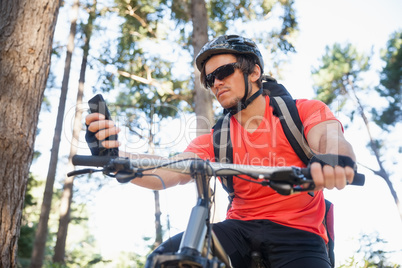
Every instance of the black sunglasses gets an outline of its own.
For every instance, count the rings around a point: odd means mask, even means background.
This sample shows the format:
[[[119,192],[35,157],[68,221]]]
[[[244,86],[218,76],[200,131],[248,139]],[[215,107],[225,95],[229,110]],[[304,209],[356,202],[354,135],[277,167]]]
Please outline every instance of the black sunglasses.
[[[227,77],[233,74],[235,70],[235,68],[238,68],[238,65],[236,61],[235,63],[231,63],[224,65],[221,66],[216,69],[211,73],[205,76],[204,85],[207,88],[212,88],[212,87],[214,84],[215,78],[222,80]]]

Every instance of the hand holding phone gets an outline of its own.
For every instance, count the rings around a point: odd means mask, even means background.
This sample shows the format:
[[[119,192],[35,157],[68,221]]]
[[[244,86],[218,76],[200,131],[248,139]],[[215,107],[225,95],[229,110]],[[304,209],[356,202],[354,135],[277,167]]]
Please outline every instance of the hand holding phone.
[[[85,138],[91,151],[92,155],[107,156],[118,156],[118,148],[105,148],[102,144],[103,140],[98,140],[95,135],[96,133],[89,131],[87,125],[87,130]],[[89,108],[91,113],[99,113],[104,115],[106,120],[111,120],[111,116],[105,101],[101,94],[98,94],[88,101]],[[117,135],[111,135],[104,140],[117,140]]]

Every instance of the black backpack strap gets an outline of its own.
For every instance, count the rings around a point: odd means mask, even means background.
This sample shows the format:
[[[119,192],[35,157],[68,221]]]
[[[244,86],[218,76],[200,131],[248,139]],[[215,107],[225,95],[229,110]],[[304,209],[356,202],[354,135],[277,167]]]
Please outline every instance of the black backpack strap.
[[[231,140],[230,135],[230,120],[231,114],[229,113],[220,118],[217,122],[213,128],[214,130],[213,134],[214,152],[216,162],[227,163],[233,163],[233,149]],[[234,196],[233,181],[233,176],[221,176],[222,185],[225,190],[229,195],[229,200],[231,204],[231,202]]]
[[[291,96],[283,85],[276,83],[276,81],[270,81],[263,84],[264,88],[270,90],[270,105],[273,107],[274,113],[279,119],[287,139],[295,152],[304,164],[308,165],[309,161],[312,157],[314,155],[310,148],[304,135],[304,127],[299,116],[295,101]]]

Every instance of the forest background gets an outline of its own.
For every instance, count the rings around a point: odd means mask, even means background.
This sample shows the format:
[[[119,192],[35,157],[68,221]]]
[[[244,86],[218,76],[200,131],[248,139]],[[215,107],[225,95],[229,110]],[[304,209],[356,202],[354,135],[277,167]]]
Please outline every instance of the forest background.
[[[345,49],[349,43],[360,53],[368,55],[370,65],[361,76],[360,86],[365,89],[357,94],[369,114],[373,107],[385,107],[389,104],[374,90],[380,83],[382,71],[386,64],[382,58],[392,34],[399,31],[399,41],[402,25],[400,15],[402,4],[397,1],[309,1],[294,1],[293,6],[298,23],[297,29],[288,41],[294,46],[295,52],[274,55],[267,44],[261,44],[268,69],[280,82],[286,86],[295,98],[315,98],[319,92],[320,86],[316,73],[323,65],[323,58],[336,43]],[[154,192],[131,185],[123,185],[102,176],[93,176],[89,178],[75,178],[73,206],[66,247],[66,266],[77,264],[111,267],[141,266],[155,239],[155,209]],[[368,167],[376,169],[377,163],[375,157],[368,147],[369,140],[364,124],[352,110],[354,106],[338,99],[330,106],[344,124],[346,136],[354,146],[358,159],[360,172],[366,173],[366,185],[362,187],[350,187],[342,191],[326,191],[326,197],[335,203],[336,250],[337,266],[354,267],[363,267],[364,261],[375,262],[382,260],[390,265],[402,264],[402,226],[400,214],[388,187],[382,178],[374,174]],[[122,111],[120,107],[125,107],[123,94],[128,94],[127,88],[134,85],[124,80],[125,73],[119,73],[107,56],[119,54],[117,40],[122,41],[121,25],[125,20],[112,12],[96,19],[96,26],[91,41],[82,110],[86,113],[85,102],[95,94],[102,92],[111,106],[115,120],[124,129],[120,137],[122,149],[137,152],[150,152],[150,144],[144,141],[150,124],[144,114],[136,114],[132,111]],[[35,150],[41,155],[33,161],[31,170],[33,185],[29,190],[34,201],[32,207],[28,208],[30,219],[25,222],[35,230],[43,194],[58,106],[68,37],[72,14],[72,1],[66,1],[60,9],[55,33],[51,71],[40,115]],[[79,24],[75,48],[73,53],[56,179],[54,187],[55,195],[49,222],[49,237],[46,245],[45,264],[50,265],[58,224],[58,205],[66,173],[70,171],[67,162],[72,139],[71,135],[76,106],[76,99],[82,55],[83,35],[80,31],[89,18],[83,7],[92,3],[81,3],[78,19]],[[174,81],[184,81],[192,76],[191,66],[192,56],[186,49],[185,40],[191,31],[188,25],[171,21],[167,12],[159,29],[168,32],[161,40],[143,38],[135,45],[146,63],[160,58],[173,65],[160,71],[159,75],[173,76]],[[194,114],[181,103],[177,106],[181,116],[168,115],[167,119],[152,119],[159,124],[153,130],[155,145],[151,150],[166,156],[183,150],[187,144],[196,134]],[[184,229],[195,195],[193,184],[163,191],[160,195],[161,219],[164,239]],[[381,158],[392,179],[393,187],[398,194],[402,194],[401,178],[398,168],[401,161],[402,142],[400,138],[401,118],[386,128],[374,123],[374,113],[370,125],[373,136],[383,138]],[[272,10],[273,21],[236,21],[229,25],[227,33],[248,35],[258,41],[257,36],[268,28],[280,28],[280,8]],[[218,191],[221,203],[217,208],[216,220],[224,218],[225,195]],[[79,154],[89,154],[82,133],[78,146]],[[100,1],[96,4],[100,14],[104,8],[116,5],[110,1]],[[127,114],[143,123],[142,127],[128,122]],[[181,82],[183,86],[191,87],[191,82]],[[131,51],[132,56],[138,57],[136,52]],[[165,73],[171,67],[172,73]],[[154,97],[149,91],[147,97]]]

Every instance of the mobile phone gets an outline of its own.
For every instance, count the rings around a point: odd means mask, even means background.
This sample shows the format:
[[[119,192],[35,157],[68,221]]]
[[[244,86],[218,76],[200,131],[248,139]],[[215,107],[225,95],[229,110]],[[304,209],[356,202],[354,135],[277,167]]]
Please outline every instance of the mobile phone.
[[[109,110],[105,101],[102,95],[101,94],[97,94],[92,98],[88,101],[89,108],[91,113],[99,113],[104,115],[106,120],[111,120],[111,116]],[[103,141],[99,141],[98,147],[99,149],[99,155],[102,156],[118,156],[118,148],[110,148],[110,149],[103,147],[101,143]],[[104,140],[117,140],[117,135],[112,135],[108,137]]]
[[[88,103],[90,110],[91,113],[99,113],[104,115],[105,117],[105,119],[110,120],[111,118],[111,116],[105,101],[102,95],[100,94],[98,94],[96,95],[88,101]]]

